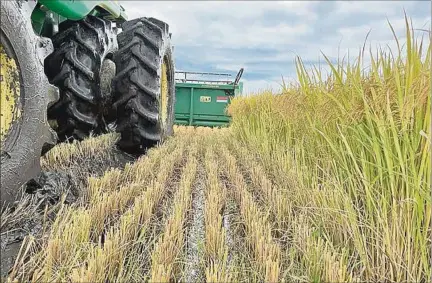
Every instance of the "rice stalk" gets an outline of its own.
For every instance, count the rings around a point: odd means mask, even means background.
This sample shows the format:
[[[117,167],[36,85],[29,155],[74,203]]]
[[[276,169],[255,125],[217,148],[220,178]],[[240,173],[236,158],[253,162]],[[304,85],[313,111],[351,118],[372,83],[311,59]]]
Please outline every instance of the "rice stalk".
[[[221,157],[229,179],[235,188],[234,194],[240,208],[240,212],[244,220],[247,237],[258,272],[265,282],[278,282],[280,273],[281,251],[279,245],[274,240],[271,234],[271,226],[262,210],[258,207],[248,189],[245,181],[237,165],[236,159],[230,154],[225,145],[222,149]]]
[[[234,280],[232,269],[228,263],[228,247],[225,242],[226,236],[226,232],[223,226],[223,210],[225,206],[226,188],[222,185],[218,179],[218,165],[212,147],[209,147],[206,152],[205,157],[205,164],[207,176],[207,186],[208,190],[206,195],[205,206],[205,242],[206,264],[205,274],[207,282],[230,282]]]
[[[181,253],[184,241],[184,226],[188,209],[190,209],[192,194],[192,184],[195,178],[197,167],[197,157],[198,145],[196,142],[191,145],[191,150],[189,154],[188,160],[181,177],[179,188],[174,197],[174,205],[172,213],[165,225],[163,234],[160,236],[152,254],[152,261],[150,273],[150,282],[168,282],[175,277],[175,264],[178,257]]]

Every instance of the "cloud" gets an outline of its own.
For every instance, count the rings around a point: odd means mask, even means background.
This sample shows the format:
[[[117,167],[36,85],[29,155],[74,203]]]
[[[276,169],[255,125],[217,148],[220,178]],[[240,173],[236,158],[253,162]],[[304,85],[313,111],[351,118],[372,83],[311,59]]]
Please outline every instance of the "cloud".
[[[220,47],[228,47],[232,46],[243,47],[258,47],[264,45],[270,45],[277,46],[281,44],[288,43],[299,35],[307,33],[310,28],[309,23],[301,22],[296,23],[289,20],[307,17],[312,19],[317,17],[309,8],[313,2],[279,2],[265,1],[257,2],[245,1],[225,2],[221,1],[189,2],[172,1],[162,2],[130,2],[126,1],[121,4],[130,11],[130,18],[143,16],[142,10],[149,15],[153,15],[169,23],[173,34],[173,41],[178,45],[199,46],[216,44]],[[277,20],[274,24],[268,25],[269,20]]]
[[[244,85],[243,87],[243,91],[245,95],[252,94],[260,93],[261,91],[265,91],[269,90],[278,91],[281,89],[281,78],[278,78],[274,77],[276,78],[265,79],[265,80],[261,79],[255,80],[242,80]]]
[[[385,15],[390,16],[395,16],[399,14],[399,10],[415,8],[417,3],[414,1],[337,1],[337,7],[335,10],[336,15],[340,15],[345,16],[360,14],[360,13],[370,15],[370,16],[375,15],[381,16]]]
[[[149,16],[158,18],[165,21],[169,24],[175,51],[176,68],[180,70],[228,72],[235,74],[241,66],[245,68],[243,79],[246,90],[252,92],[269,86],[277,87],[282,77],[292,79],[296,77],[294,60],[296,56],[300,56],[308,67],[323,61],[321,51],[333,61],[349,52],[351,58],[355,57],[365,40],[366,34],[370,31],[368,42],[374,50],[378,45],[395,48],[396,44],[387,22],[387,18],[394,28],[400,40],[403,41],[405,34],[404,9],[416,28],[430,29],[430,2],[418,1],[268,1],[153,1],[149,2],[133,1],[121,1],[130,18]]]

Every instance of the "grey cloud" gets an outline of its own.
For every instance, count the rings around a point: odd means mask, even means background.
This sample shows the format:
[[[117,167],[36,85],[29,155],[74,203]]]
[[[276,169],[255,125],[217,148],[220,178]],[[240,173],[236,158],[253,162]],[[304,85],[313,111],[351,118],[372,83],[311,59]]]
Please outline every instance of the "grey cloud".
[[[349,50],[352,55],[356,54],[359,48],[363,43],[367,32],[371,28],[370,42],[373,46],[391,44],[393,38],[386,21],[387,16],[402,39],[404,35],[403,8],[411,16],[416,27],[421,27],[429,20],[430,26],[430,2],[410,1],[362,1],[352,2],[320,1],[308,2],[304,1],[286,2],[263,1],[235,2],[226,1],[222,2],[209,1],[193,2],[154,2],[122,1],[122,5],[130,11],[131,18],[142,16],[154,16],[168,22],[173,33],[173,42],[175,46],[176,68],[184,70],[211,71],[223,71],[236,72],[240,66],[245,67],[245,78],[252,90],[266,84],[278,85],[274,82],[280,80],[280,76],[295,78],[294,57],[300,55],[308,66],[323,60],[320,51],[322,51],[333,60],[337,59],[339,46],[342,57]]]

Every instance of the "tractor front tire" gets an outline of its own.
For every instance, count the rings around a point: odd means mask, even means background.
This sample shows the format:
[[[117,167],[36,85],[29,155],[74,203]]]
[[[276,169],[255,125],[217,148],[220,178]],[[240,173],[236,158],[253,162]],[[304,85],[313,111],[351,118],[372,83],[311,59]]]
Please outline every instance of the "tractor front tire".
[[[98,134],[102,133],[107,129],[103,117],[104,111],[110,98],[102,91],[101,80],[103,67],[108,59],[117,49],[117,43],[111,22],[94,16],[88,16],[80,21],[72,21],[68,20],[60,24],[59,31],[53,38],[54,52],[45,59],[45,72],[50,82],[57,86],[60,90],[60,100],[48,109],[48,118],[56,122],[56,129],[58,136],[61,141],[73,139],[82,140],[91,133]]]
[[[118,36],[119,51],[114,54],[114,61],[116,65],[116,76],[113,81],[114,97],[114,103],[113,107],[117,117],[117,130],[121,135],[118,145],[123,150],[130,153],[141,154],[145,152],[147,148],[151,147],[162,141],[173,133],[175,93],[174,78],[174,62],[172,56],[172,48],[170,42],[169,26],[162,21],[152,18],[140,18],[123,23],[123,31]]]
[[[55,144],[57,138],[55,132],[50,128],[47,118],[47,107],[57,100],[59,95],[56,87],[50,85],[44,73],[43,62],[47,55],[53,51],[51,40],[35,35],[30,20],[32,9],[29,3],[22,1],[0,1],[0,60],[1,68],[0,85],[1,147],[0,206],[13,202],[17,197],[19,188],[28,181],[36,176],[40,171],[40,157],[43,146],[47,144]]]

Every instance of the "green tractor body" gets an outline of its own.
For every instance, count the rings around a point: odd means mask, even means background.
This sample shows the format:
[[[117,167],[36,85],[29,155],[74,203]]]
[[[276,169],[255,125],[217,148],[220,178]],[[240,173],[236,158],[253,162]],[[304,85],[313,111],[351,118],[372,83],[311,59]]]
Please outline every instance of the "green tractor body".
[[[84,18],[90,14],[97,15],[106,16],[112,19],[118,19],[127,20],[123,7],[116,1],[104,0],[106,1],[98,1],[76,0],[40,0],[37,2],[44,6],[49,10],[67,19],[74,20],[80,20]]]
[[[66,20],[72,20],[79,21],[90,15],[121,23],[127,20],[124,8],[115,1],[97,1],[75,0],[39,0],[31,15],[31,19],[33,27],[38,35],[41,35],[47,37],[51,37],[60,23]]]
[[[1,206],[15,200],[20,187],[40,173],[40,157],[57,143],[83,139],[91,135],[103,134],[114,129],[121,135],[118,144],[119,149],[138,155],[144,153],[147,149],[161,142],[173,133],[175,92],[174,65],[168,24],[154,18],[146,17],[128,20],[124,8],[115,1],[53,0],[10,0],[0,2],[1,21],[0,32],[0,98],[1,184],[0,188]]]

